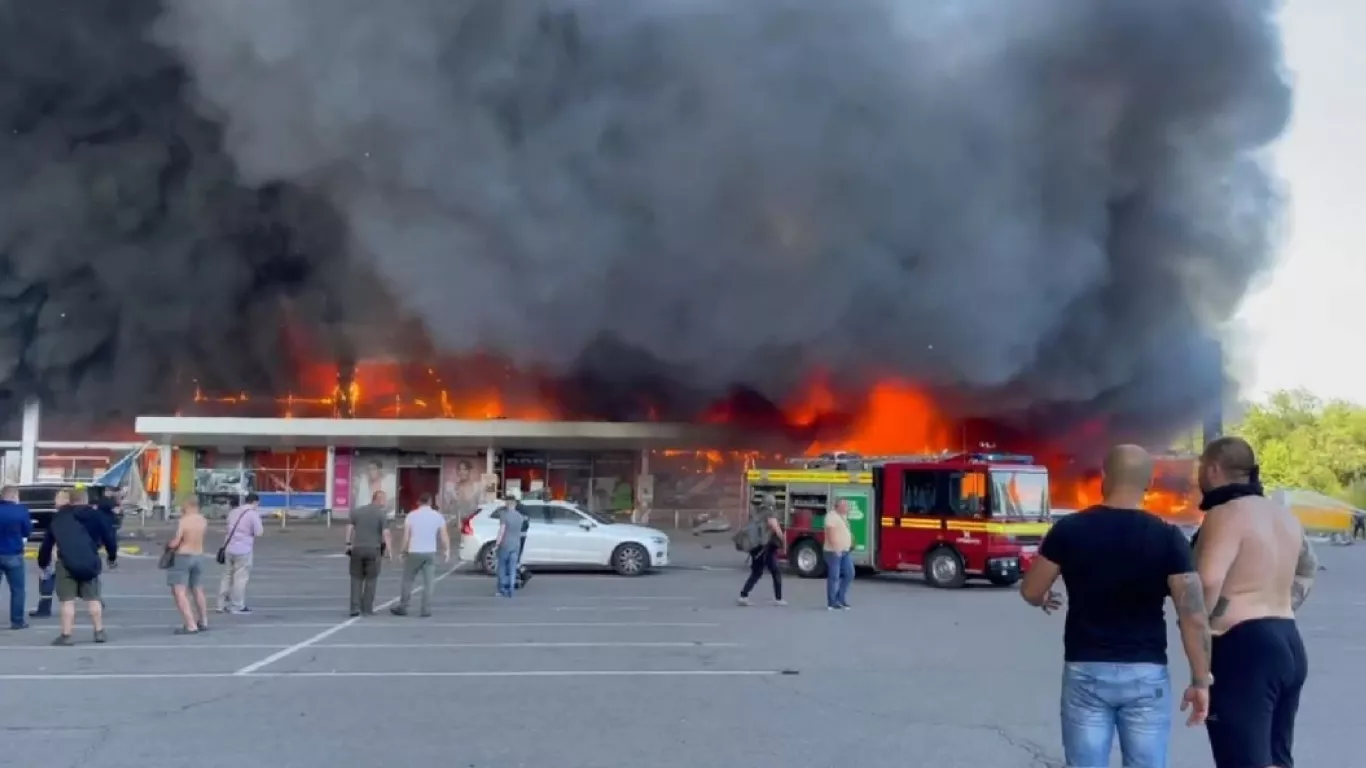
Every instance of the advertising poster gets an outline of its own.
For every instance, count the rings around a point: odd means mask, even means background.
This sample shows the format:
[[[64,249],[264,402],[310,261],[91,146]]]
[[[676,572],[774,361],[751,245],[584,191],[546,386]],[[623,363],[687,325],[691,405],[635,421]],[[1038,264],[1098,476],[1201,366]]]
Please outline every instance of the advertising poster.
[[[351,479],[351,509],[371,503],[372,497],[375,491],[383,491],[386,496],[386,507],[391,516],[395,514],[397,499],[397,457],[392,454],[375,453],[352,456]]]
[[[334,511],[350,509],[352,468],[353,464],[351,455],[349,451],[338,450],[335,454],[333,484],[331,491],[331,507]]]
[[[441,457],[441,490],[438,501],[439,511],[447,515],[459,515],[459,519],[465,519],[474,513],[484,498],[484,484],[482,471],[485,465],[484,457],[480,454],[471,453],[467,455],[449,455]]]
[[[499,475],[495,473],[486,473],[481,475],[481,479],[483,495],[482,503],[486,503],[496,501],[498,497],[498,493]]]

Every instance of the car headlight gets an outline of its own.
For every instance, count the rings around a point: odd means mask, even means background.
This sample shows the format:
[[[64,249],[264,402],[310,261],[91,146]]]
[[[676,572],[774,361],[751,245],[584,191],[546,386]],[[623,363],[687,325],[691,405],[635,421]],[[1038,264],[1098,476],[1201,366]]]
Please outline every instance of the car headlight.
[[[668,538],[664,536],[655,536],[651,538],[651,542],[656,545],[666,545],[668,542]]]

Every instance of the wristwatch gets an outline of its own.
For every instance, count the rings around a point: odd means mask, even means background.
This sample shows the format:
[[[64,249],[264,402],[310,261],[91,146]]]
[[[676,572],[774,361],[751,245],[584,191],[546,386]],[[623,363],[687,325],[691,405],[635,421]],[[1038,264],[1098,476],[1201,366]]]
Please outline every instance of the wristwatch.
[[[1199,689],[1208,689],[1214,684],[1214,676],[1211,674],[1207,674],[1203,679],[1192,679],[1190,686]]]

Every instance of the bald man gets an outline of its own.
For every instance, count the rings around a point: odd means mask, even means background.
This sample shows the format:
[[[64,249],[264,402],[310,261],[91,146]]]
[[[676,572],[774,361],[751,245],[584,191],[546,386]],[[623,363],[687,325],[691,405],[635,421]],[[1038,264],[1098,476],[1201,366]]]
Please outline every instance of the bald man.
[[[1214,635],[1214,673],[1208,733],[1217,768],[1293,768],[1293,733],[1300,695],[1308,673],[1307,657],[1294,617],[1311,590],[1319,563],[1296,515],[1288,508],[1264,498],[1255,453],[1246,441],[1235,436],[1212,440],[1201,456],[1199,471],[1205,515],[1196,546],[1196,557],[1206,602],[1212,606],[1210,621]]]
[[[1102,768],[1108,766],[1116,729],[1124,764],[1133,768],[1165,768],[1171,727],[1171,682],[1167,664],[1167,629],[1163,604],[1169,596],[1175,605],[1191,678],[1181,708],[1190,711],[1188,726],[1203,723],[1208,707],[1210,683],[1210,633],[1204,600],[1190,547],[1181,530],[1142,510],[1143,498],[1152,480],[1153,462],[1148,453],[1138,446],[1122,445],[1110,450],[1104,461],[1101,504],[1061,519],[1051,528],[1021,586],[1023,600],[1050,613],[1061,606],[1061,597],[1051,589],[1060,575],[1066,585],[1069,602],[1065,625],[1061,715],[1066,764],[1072,768]]]

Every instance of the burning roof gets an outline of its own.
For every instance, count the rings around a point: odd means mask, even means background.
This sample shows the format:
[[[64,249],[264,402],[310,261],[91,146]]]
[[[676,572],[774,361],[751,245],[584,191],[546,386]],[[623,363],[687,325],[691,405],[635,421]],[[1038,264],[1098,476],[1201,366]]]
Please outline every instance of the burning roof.
[[[36,393],[58,412],[97,421],[175,410],[198,388],[201,398],[240,392],[294,409],[331,408],[352,391],[334,372],[381,353],[412,362],[403,386],[460,396],[385,394],[360,365],[355,377],[361,407],[546,418],[581,412],[607,418],[730,419],[824,438],[852,431],[874,453],[990,433],[1061,443],[1183,426],[1226,385],[1210,351],[1252,279],[1268,265],[1277,198],[1260,153],[1284,128],[1290,108],[1271,3],[1260,0],[1075,0],[1040,6],[801,0],[608,2],[593,0],[420,0],[347,7],[304,0],[87,0],[55,15],[36,3],[1,0],[7,22],[0,31],[0,121],[0,408]],[[462,379],[462,361],[488,358],[527,375]]]

